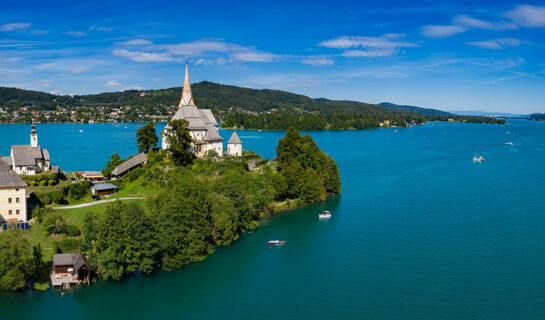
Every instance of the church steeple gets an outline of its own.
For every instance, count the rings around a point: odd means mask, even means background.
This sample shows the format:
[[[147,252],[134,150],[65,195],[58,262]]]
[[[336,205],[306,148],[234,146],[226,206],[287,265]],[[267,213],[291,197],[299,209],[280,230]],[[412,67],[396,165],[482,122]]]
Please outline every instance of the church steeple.
[[[37,132],[35,128],[35,124],[33,122],[30,136],[30,143],[32,147],[37,147],[38,145],[38,137]]]
[[[182,96],[180,102],[179,107],[193,105],[195,105],[192,95],[191,87],[188,70],[188,64],[186,60],[186,66],[184,83],[182,92]]]

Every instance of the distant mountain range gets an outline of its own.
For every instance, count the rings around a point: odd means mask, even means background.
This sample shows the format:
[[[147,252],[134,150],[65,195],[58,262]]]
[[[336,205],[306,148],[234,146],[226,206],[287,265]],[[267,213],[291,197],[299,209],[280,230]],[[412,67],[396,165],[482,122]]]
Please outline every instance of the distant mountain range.
[[[415,106],[405,105],[400,105],[392,103],[386,102],[381,102],[383,103],[379,103],[379,105],[389,109],[392,110],[400,110],[411,111],[426,115],[450,115],[451,113],[443,111],[437,109],[425,108]]]
[[[529,118],[529,115],[517,114],[510,113],[492,112],[487,112],[475,110],[471,111],[449,111],[453,114],[461,115],[474,116],[481,116],[509,118]]]

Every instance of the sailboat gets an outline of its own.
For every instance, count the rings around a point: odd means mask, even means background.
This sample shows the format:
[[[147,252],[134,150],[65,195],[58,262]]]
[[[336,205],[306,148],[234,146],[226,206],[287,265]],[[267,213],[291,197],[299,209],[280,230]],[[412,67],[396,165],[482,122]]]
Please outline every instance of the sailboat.
[[[482,162],[487,160],[482,156],[477,157],[477,152],[475,149],[475,154],[473,158],[473,162],[477,162],[481,163]]]

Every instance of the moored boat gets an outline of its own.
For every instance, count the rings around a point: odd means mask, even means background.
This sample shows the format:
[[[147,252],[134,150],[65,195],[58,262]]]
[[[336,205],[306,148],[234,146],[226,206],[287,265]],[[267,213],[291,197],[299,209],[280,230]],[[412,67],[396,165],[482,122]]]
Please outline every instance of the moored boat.
[[[286,242],[287,241],[279,240],[269,240],[267,243],[268,245],[273,246],[280,246],[285,244]]]
[[[328,211],[323,211],[323,212],[319,214],[319,219],[327,219],[331,218],[331,213]]]

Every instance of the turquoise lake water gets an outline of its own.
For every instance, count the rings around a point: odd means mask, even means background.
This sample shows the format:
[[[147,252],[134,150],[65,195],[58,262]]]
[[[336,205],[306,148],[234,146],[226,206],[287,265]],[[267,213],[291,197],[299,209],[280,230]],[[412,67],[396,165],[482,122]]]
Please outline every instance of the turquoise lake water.
[[[0,293],[0,318],[5,319],[123,319],[420,319],[545,319],[545,123],[512,120],[504,126],[492,125],[437,123],[401,129],[327,132],[310,132],[319,146],[336,159],[339,165],[343,187],[342,195],[328,201],[265,220],[256,232],[244,235],[230,247],[221,249],[204,261],[173,272],[160,272],[148,277],[132,277],[120,283],[109,281],[74,290],[62,297],[56,290],[43,293]],[[125,156],[135,152],[134,133],[139,124],[49,124],[37,125],[41,145],[49,149],[52,161],[66,171],[100,169],[113,151]],[[239,135],[246,149],[252,149],[266,157],[274,157],[276,144],[283,132],[240,131]],[[0,125],[0,154],[9,154],[9,144],[27,143],[30,126]],[[271,239],[287,240],[285,247],[270,248],[264,243]],[[323,209],[331,210],[333,217],[328,221],[319,221],[317,215]],[[488,159],[483,163],[473,163],[472,158],[476,149]],[[221,129],[221,134],[228,140],[231,131]]]

